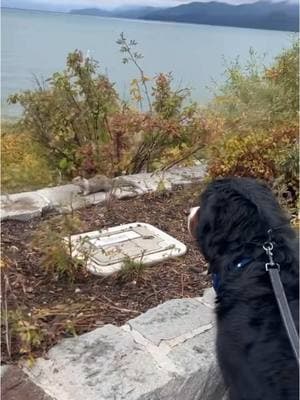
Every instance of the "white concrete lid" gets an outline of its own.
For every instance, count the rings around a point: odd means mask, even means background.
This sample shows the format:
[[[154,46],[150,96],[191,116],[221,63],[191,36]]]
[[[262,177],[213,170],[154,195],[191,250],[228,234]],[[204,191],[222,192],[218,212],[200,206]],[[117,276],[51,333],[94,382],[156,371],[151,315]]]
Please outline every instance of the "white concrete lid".
[[[98,231],[88,232],[71,236],[73,247],[73,256],[79,258],[88,257],[87,268],[92,273],[98,275],[106,276],[118,271],[122,268],[125,259],[129,257],[132,261],[141,262],[146,265],[155,264],[163,260],[176,257],[185,254],[187,249],[185,245],[169,235],[155,227],[146,223],[135,222],[130,224],[116,226]]]

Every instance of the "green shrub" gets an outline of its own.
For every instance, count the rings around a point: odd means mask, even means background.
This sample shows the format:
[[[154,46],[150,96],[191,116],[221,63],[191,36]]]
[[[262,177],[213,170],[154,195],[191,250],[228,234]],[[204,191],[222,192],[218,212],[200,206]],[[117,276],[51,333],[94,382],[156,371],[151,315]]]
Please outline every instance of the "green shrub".
[[[256,129],[267,129],[285,121],[295,120],[298,118],[299,102],[299,46],[298,42],[294,42],[291,48],[285,51],[276,58],[274,65],[270,68],[266,69],[258,59],[256,54],[250,50],[250,57],[248,63],[243,67],[238,60],[227,68],[226,73],[227,79],[225,84],[221,89],[213,101],[211,107],[218,111],[226,120],[226,127],[241,132],[250,132]]]
[[[77,277],[81,277],[85,272],[83,268],[87,260],[80,260],[75,258],[73,252],[75,249],[71,239],[71,235],[76,233],[84,228],[80,220],[72,214],[65,214],[58,217],[54,217],[49,220],[44,221],[36,231],[31,244],[41,253],[41,265],[46,271],[48,273],[57,279],[67,279],[71,282],[75,281]]]
[[[287,127],[279,127],[275,130],[270,132],[254,132],[242,135],[239,133],[225,135],[210,147],[210,155],[208,171],[211,178],[215,178],[221,176],[245,176],[264,179],[270,183],[274,188],[283,203],[288,196],[288,201],[286,205],[293,209],[295,208],[299,194],[299,156],[297,139],[298,137],[298,125],[291,125]]]
[[[277,107],[279,111],[283,113],[286,118],[298,118],[299,106],[299,41],[295,41],[292,46],[281,53],[277,58],[273,66],[265,71],[265,78],[280,90],[280,96],[276,99],[278,102]]]
[[[37,90],[24,92],[10,97],[11,102],[19,102],[24,108],[22,123],[32,136],[34,143],[38,143],[46,151],[54,166],[67,178],[78,174],[88,177],[97,173],[113,176],[167,168],[178,163],[188,165],[198,158],[208,157],[211,177],[228,174],[249,175],[270,180],[284,179],[286,185],[296,186],[297,145],[295,137],[298,127],[298,95],[299,83],[298,76],[299,44],[295,43],[278,57],[271,68],[263,68],[254,52],[250,51],[250,60],[244,69],[237,61],[227,69],[227,81],[209,107],[202,108],[191,102],[188,89],[173,90],[171,74],[159,74],[153,79],[148,78],[138,62],[143,56],[135,50],[137,43],[122,36],[118,40],[124,63],[131,62],[137,67],[139,78],[132,81],[131,92],[134,101],[141,107],[139,111],[128,105],[121,103],[113,86],[105,76],[97,73],[98,63],[91,59],[84,59],[80,51],[69,53],[66,70],[61,73],[56,73],[49,79],[47,88],[39,84]],[[146,111],[141,111],[145,99],[148,106]],[[18,161],[14,168],[21,168]]]
[[[184,103],[190,96],[190,92],[187,88],[183,89],[175,90],[172,89],[172,83],[173,79],[172,74],[165,74],[159,73],[155,79],[155,84],[152,89],[153,101],[153,108],[155,112],[163,117],[163,118],[168,119],[180,116],[182,112]]]
[[[53,74],[46,87],[38,82],[38,88],[10,96],[9,102],[18,103],[23,107],[22,127],[28,129],[34,139],[48,151],[49,158],[65,177],[71,177],[79,174],[88,177],[98,173],[113,176],[125,173],[137,173],[141,171],[151,171],[185,155],[184,159],[190,158],[189,147],[192,147],[191,156],[204,142],[205,131],[201,117],[195,104],[188,101],[189,93],[188,89],[172,90],[172,75],[159,74],[152,82],[145,75],[138,64],[139,54],[131,51],[134,41],[127,42],[124,36],[120,39],[121,49],[138,68],[141,78],[135,81],[136,89],[133,94],[136,101],[141,101],[142,90],[148,101],[149,110],[145,112],[136,110],[120,102],[113,86],[105,76],[97,73],[98,63],[91,59],[84,59],[80,51],[71,52],[67,59],[67,67],[65,71]],[[152,85],[153,105],[150,98],[150,81]]]
[[[19,353],[26,355],[29,359],[33,360],[32,352],[40,347],[44,337],[43,332],[36,320],[30,316],[19,309],[14,310],[10,310],[8,314],[8,321],[10,329],[10,334],[16,339]]]
[[[121,270],[117,272],[117,277],[120,281],[129,282],[133,281],[137,281],[141,279],[145,272],[147,267],[142,261],[142,259],[137,261],[133,260],[129,257],[128,256],[124,258],[123,264]]]
[[[37,90],[29,90],[9,97],[10,103],[19,103],[24,109],[22,121],[24,127],[32,133],[34,138],[50,152],[49,157],[55,160],[58,168],[69,175],[78,167],[76,154],[79,148],[92,145],[93,155],[90,162],[90,173],[97,172],[97,163],[103,156],[100,145],[109,139],[108,117],[119,109],[118,95],[106,76],[97,73],[97,62],[91,59],[83,57],[79,50],[69,54],[67,58],[67,69],[60,73],[54,73],[48,81],[46,86],[38,82]]]
[[[58,180],[58,173],[51,165],[48,158],[45,153],[45,149],[27,132],[19,133],[17,128],[9,126],[3,126],[1,136],[1,156],[2,162],[1,175],[2,191],[10,193],[25,190],[30,190],[44,186],[54,185]]]
[[[219,176],[250,176],[256,178],[261,178],[269,182],[278,196],[280,201],[294,213],[297,206],[299,195],[299,152],[298,143],[299,123],[298,119],[299,99],[299,42],[294,42],[291,47],[280,54],[271,67],[267,69],[258,63],[257,57],[253,51],[250,52],[250,60],[244,69],[238,61],[227,69],[227,82],[221,89],[221,93],[215,98],[209,108],[223,119],[223,131],[219,131],[209,144],[206,154],[208,158],[210,179]]]

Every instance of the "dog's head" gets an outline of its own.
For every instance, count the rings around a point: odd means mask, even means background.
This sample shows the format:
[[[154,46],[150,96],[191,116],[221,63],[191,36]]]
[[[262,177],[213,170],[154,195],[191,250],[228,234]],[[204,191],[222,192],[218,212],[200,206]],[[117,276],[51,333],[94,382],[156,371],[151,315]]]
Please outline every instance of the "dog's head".
[[[268,237],[268,229],[276,229],[280,226],[288,224],[288,221],[271,191],[266,185],[253,179],[252,178],[228,178],[218,179],[209,184],[201,195],[199,207],[192,209],[189,218],[189,231],[196,240],[205,258],[209,262],[212,273],[214,263],[221,264],[222,259],[226,259],[226,263],[232,261],[238,257],[254,251],[256,245],[261,244],[260,249]]]

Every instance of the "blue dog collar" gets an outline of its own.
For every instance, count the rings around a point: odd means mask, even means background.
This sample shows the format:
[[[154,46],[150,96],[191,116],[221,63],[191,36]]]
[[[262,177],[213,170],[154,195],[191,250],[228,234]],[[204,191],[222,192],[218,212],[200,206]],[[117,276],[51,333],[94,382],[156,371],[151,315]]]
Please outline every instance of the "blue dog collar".
[[[254,260],[250,257],[246,257],[242,258],[232,265],[230,267],[230,264],[227,268],[228,271],[233,271],[233,270],[237,271],[242,269],[248,265],[249,263],[253,261]],[[221,291],[221,283],[222,285],[220,273],[213,273],[212,276],[212,284],[215,291],[217,295],[219,295]]]

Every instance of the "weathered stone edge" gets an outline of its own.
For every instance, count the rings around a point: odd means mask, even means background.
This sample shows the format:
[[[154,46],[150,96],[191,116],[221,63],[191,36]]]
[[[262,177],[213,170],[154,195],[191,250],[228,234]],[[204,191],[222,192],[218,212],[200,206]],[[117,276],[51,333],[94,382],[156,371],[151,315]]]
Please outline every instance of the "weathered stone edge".
[[[29,210],[25,208],[18,213],[14,210],[10,211],[7,205],[7,196],[1,196],[0,221],[11,220],[27,221],[33,218],[40,217],[45,213],[51,211],[62,213],[92,205],[104,203],[107,201],[107,194],[100,192],[83,197],[78,195],[79,190],[77,186],[70,184],[65,185],[41,189],[30,192],[12,194],[8,196],[12,203],[18,199],[20,201],[22,197],[25,197],[38,200],[41,204]],[[136,190],[116,190],[115,197],[119,199],[126,199],[131,198],[151,192],[163,190],[171,190],[179,186],[188,186],[192,184],[201,182],[205,176],[206,172],[206,168],[204,164],[203,165],[189,168],[173,168],[166,172],[156,173],[144,173],[124,176],[127,181],[131,181],[140,188]]]
[[[168,355],[170,351],[186,341],[187,341],[205,332],[210,332],[214,336],[214,324],[209,323],[184,334],[168,340],[163,340],[158,346],[149,340],[138,331],[132,328],[129,321],[120,328],[128,333],[137,344],[149,355],[155,360],[155,363],[159,369],[175,376],[181,376],[181,380],[185,374],[180,372],[178,365],[175,365]],[[47,399],[60,400],[64,400],[63,398],[53,397],[50,387],[45,387],[38,382],[28,368],[24,366],[23,371],[27,375],[26,380],[30,380],[34,386],[37,386],[48,396]],[[207,289],[202,297],[194,299],[199,301],[203,306],[208,308],[212,314],[214,295],[212,289]],[[216,384],[221,392],[221,397],[213,398],[213,400],[217,400],[226,399],[220,378]],[[210,385],[210,379],[212,379],[207,372],[207,376],[201,377],[202,385]],[[185,391],[185,385],[190,385],[188,376],[182,383],[181,390]],[[15,373],[11,366],[10,368],[5,369],[4,375]],[[33,398],[31,400],[36,400],[45,399],[41,395],[39,390],[39,397]],[[212,366],[216,364],[214,357],[209,361]],[[212,399],[211,394],[208,394],[208,397],[202,398],[200,400]],[[194,379],[195,372],[193,372],[190,378]],[[196,400],[188,398],[185,400]],[[174,392],[174,398],[176,397]]]

